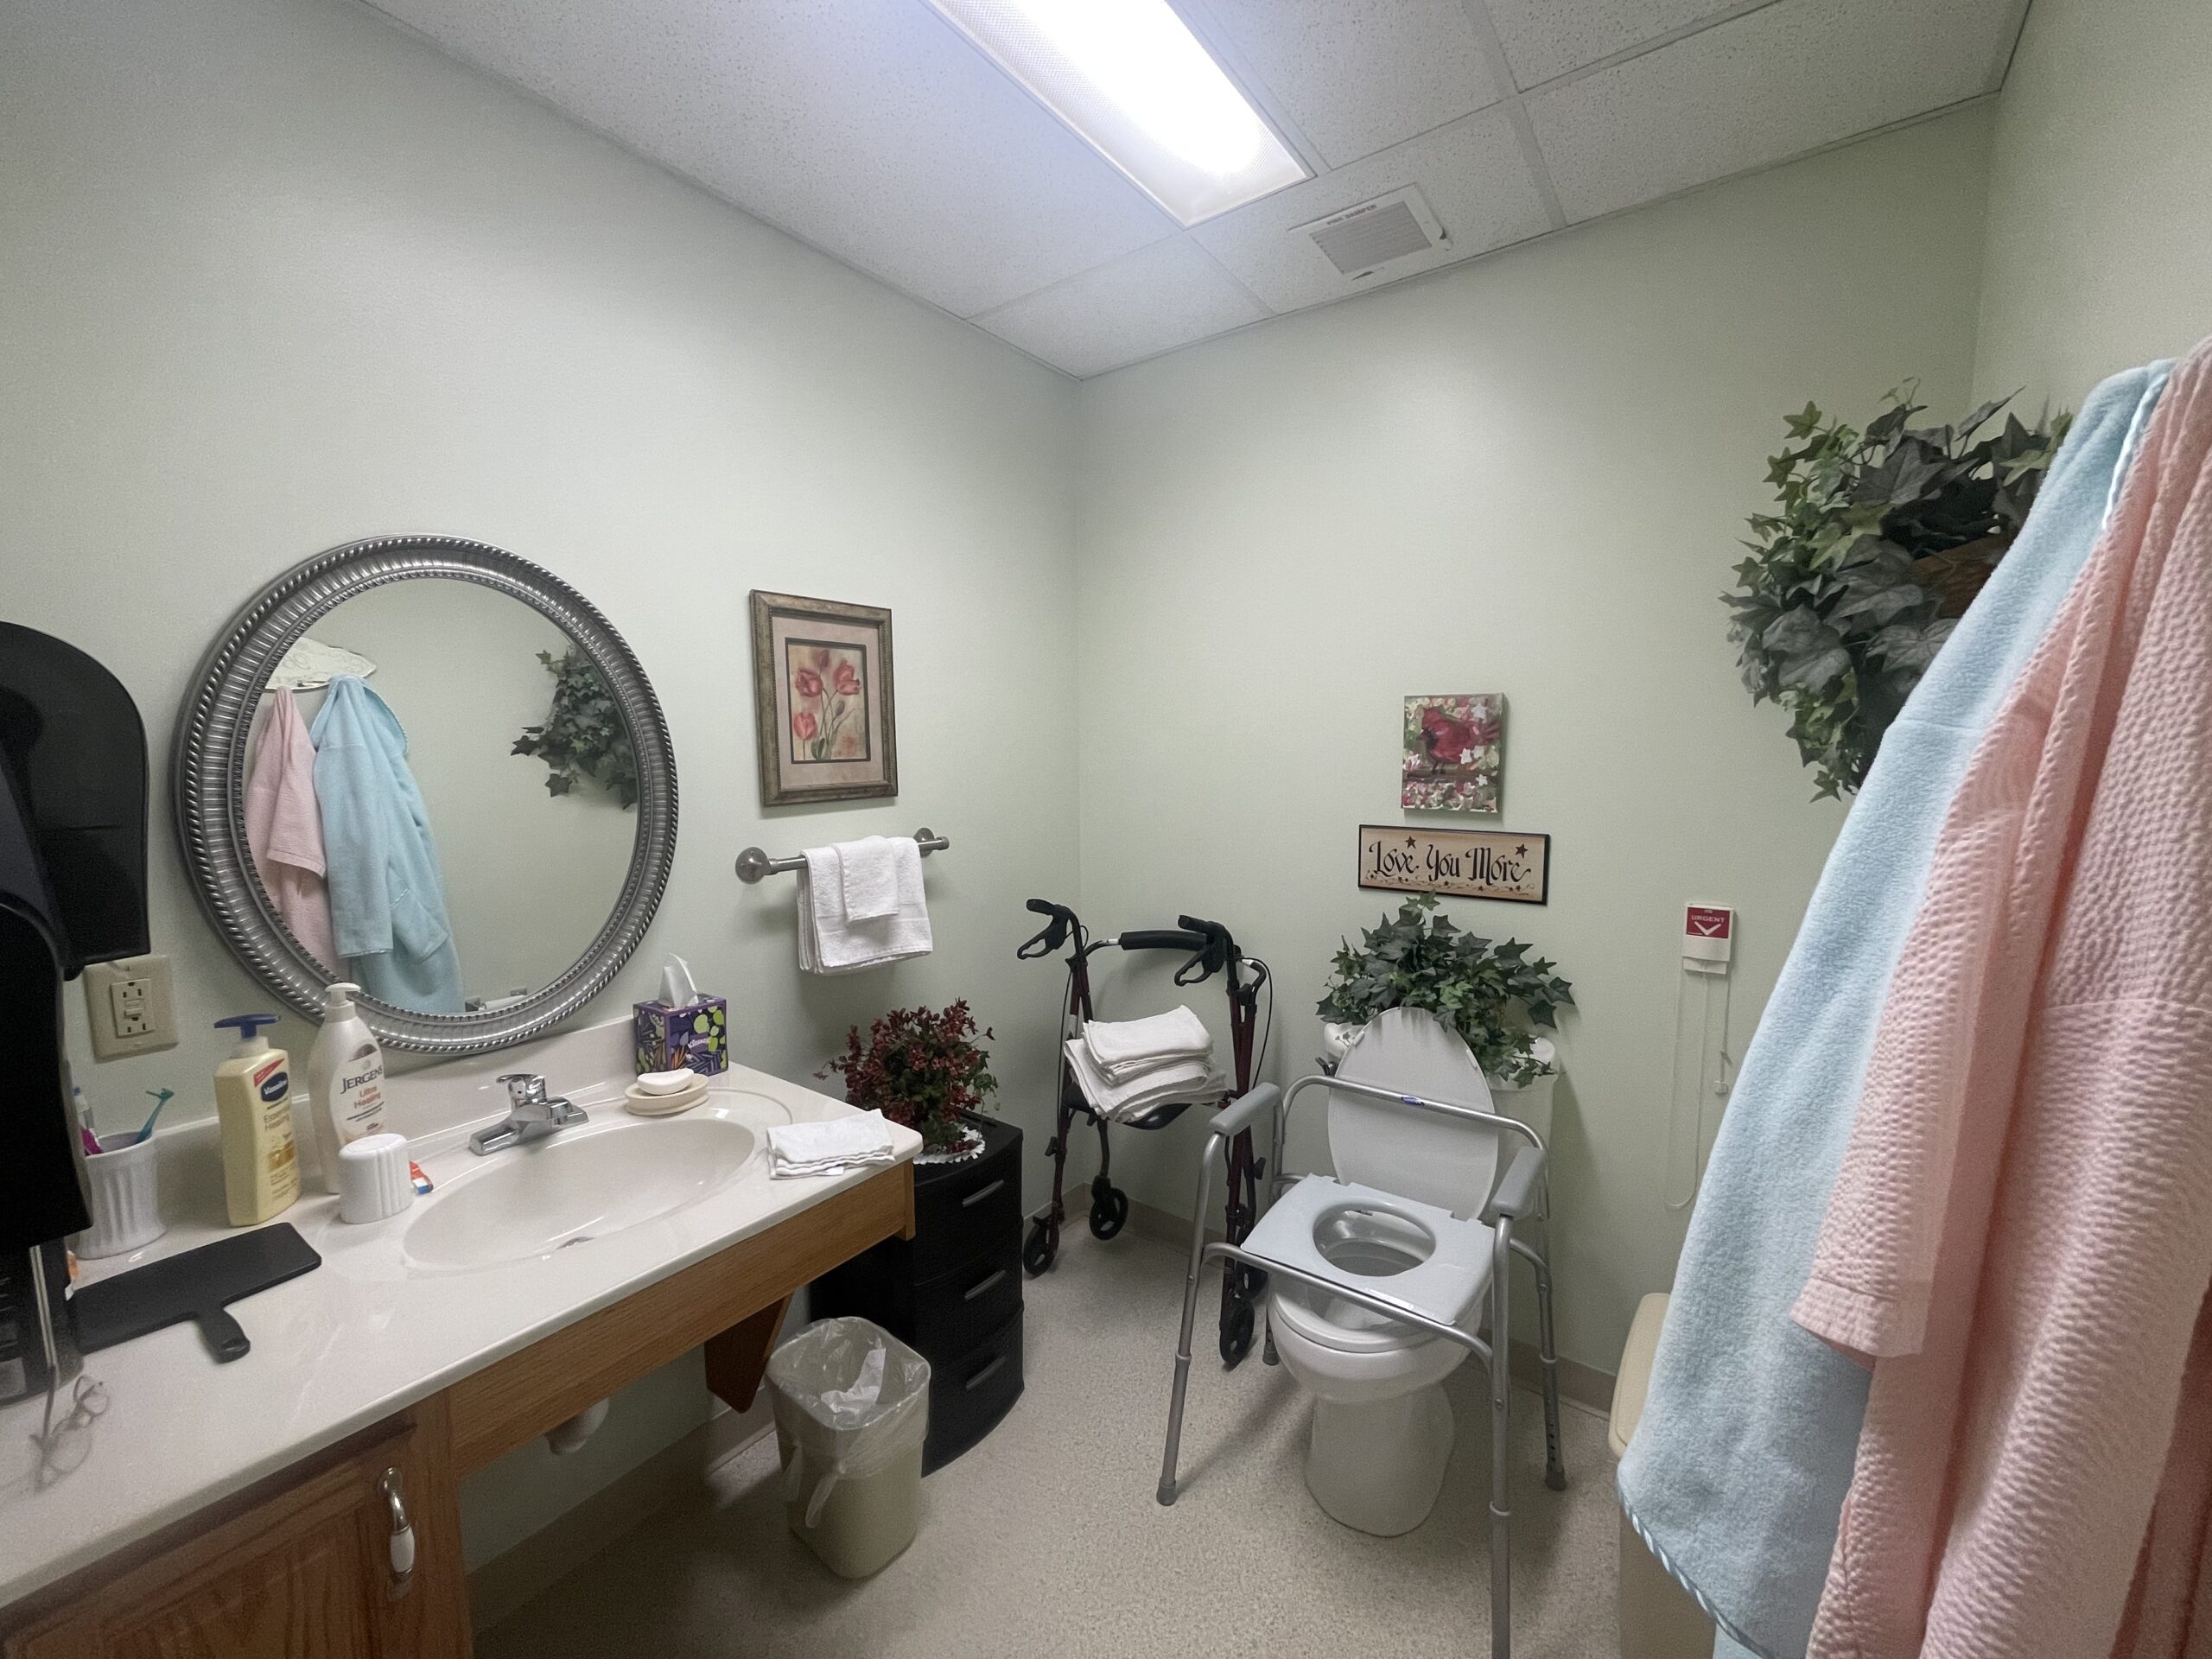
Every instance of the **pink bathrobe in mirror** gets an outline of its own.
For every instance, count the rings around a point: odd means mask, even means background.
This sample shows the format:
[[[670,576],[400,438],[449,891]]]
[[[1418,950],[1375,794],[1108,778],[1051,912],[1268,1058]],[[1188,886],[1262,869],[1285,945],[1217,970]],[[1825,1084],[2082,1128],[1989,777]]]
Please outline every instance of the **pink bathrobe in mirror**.
[[[315,750],[292,690],[282,688],[269,694],[268,705],[254,740],[245,790],[245,820],[249,849],[265,891],[296,940],[319,963],[342,973],[344,963],[337,951],[326,880],[326,866],[320,809],[313,782]]]
[[[2078,1659],[2212,1652],[2212,1610],[2196,1613],[2212,1471],[2212,1332],[2198,1328],[2212,1274],[2212,353],[2202,346],[2175,373],[2111,524],[1977,753],[1948,817],[1916,921],[1889,989],[1853,1131],[1796,1319],[1873,1367],[1865,1430],[1810,1651],[1818,1659]]]

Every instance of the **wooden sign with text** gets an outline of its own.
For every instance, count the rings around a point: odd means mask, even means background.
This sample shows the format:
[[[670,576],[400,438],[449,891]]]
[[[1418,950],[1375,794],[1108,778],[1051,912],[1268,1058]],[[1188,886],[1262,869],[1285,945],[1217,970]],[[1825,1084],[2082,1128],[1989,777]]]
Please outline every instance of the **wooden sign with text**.
[[[1362,825],[1359,833],[1358,885],[1364,888],[1486,899],[1541,905],[1548,899],[1548,835],[1480,830],[1433,830],[1411,826]]]

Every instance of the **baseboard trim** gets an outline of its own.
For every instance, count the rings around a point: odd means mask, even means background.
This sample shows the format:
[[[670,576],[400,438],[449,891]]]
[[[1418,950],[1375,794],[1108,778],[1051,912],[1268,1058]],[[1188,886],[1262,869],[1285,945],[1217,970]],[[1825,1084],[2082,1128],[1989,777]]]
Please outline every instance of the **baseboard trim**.
[[[772,1431],[772,1419],[763,1401],[744,1414],[719,1409],[705,1422],[571,1508],[518,1545],[478,1567],[468,1577],[472,1624],[479,1633],[493,1627],[662,1509],[697,1489],[709,1473]]]
[[[1561,1400],[1602,1415],[1610,1415],[1616,1381],[1614,1374],[1563,1356],[1556,1361],[1557,1379]],[[1189,1219],[1132,1199],[1126,1229],[1140,1236],[1188,1252],[1192,1228]],[[1540,1387],[1541,1362],[1533,1344],[1516,1339],[1510,1344],[1509,1364],[1515,1383],[1531,1389]],[[1210,1239],[1222,1236],[1210,1228]],[[1071,1223],[1080,1219],[1071,1212]]]

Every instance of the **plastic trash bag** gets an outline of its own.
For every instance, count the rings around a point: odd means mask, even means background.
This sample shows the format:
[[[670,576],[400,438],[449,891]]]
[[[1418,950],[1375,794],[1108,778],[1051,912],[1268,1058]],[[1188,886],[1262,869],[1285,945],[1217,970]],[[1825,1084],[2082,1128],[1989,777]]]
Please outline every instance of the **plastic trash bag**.
[[[921,1356],[869,1321],[855,1317],[820,1319],[775,1351],[766,1367],[777,1427],[792,1453],[785,1475],[787,1503],[813,1482],[805,1508],[805,1523],[813,1527],[839,1481],[861,1479],[882,1470],[925,1437],[930,1365]]]

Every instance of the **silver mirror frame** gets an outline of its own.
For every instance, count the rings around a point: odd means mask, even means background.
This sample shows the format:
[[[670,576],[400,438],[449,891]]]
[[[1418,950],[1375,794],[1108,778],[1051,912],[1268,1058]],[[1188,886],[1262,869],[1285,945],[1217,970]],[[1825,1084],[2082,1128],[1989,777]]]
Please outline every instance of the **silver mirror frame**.
[[[294,1010],[316,1019],[327,977],[279,918],[257,874],[245,838],[243,789],[248,747],[259,696],[276,664],[310,627],[346,600],[391,582],[432,577],[472,582],[524,601],[562,629],[606,678],[632,737],[639,772],[638,835],[624,885],[607,921],[576,962],[525,1001],[491,1014],[427,1014],[359,997],[365,1022],[387,1047],[453,1057],[496,1050],[534,1037],[576,1012],[607,986],[641,941],[663,894],[674,858],[678,789],[668,728],[651,684],[626,644],[595,607],[549,571],[491,544],[440,536],[397,536],[359,540],[308,559],[276,581],[244,608],[204,659],[180,715],[172,760],[172,793],[180,849],[199,903],[227,947],[254,977]]]

